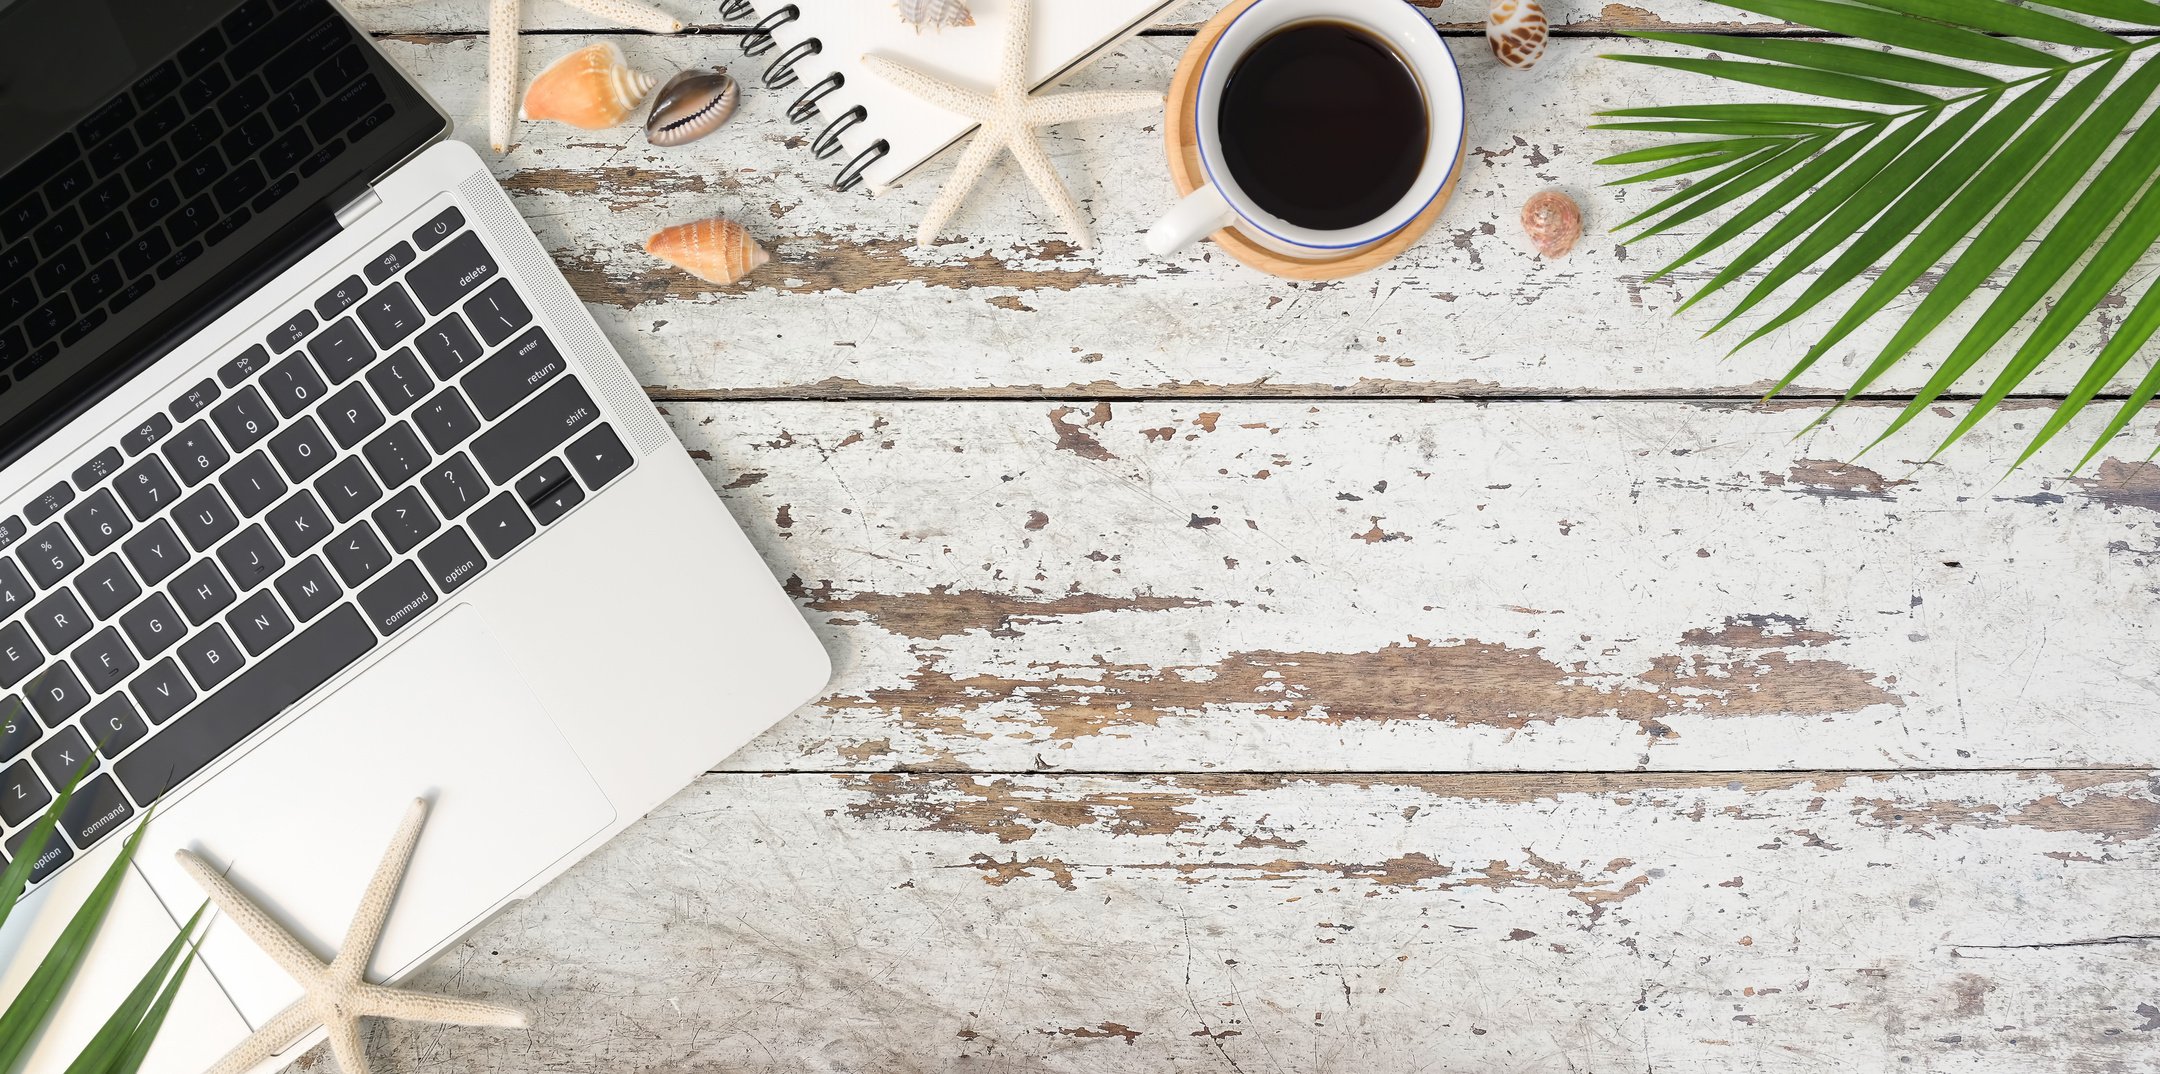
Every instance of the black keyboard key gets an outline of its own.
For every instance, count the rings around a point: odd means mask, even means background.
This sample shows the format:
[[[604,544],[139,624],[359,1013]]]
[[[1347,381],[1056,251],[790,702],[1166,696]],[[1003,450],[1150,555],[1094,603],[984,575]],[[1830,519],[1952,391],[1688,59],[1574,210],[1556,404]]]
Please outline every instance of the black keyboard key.
[[[322,147],[302,160],[299,166],[299,174],[303,177],[310,177],[342,153],[346,147],[346,143],[341,139],[337,139]],[[371,267],[369,274],[371,278],[375,278],[375,271]]]
[[[239,591],[244,592],[262,583],[284,566],[285,561],[268,534],[261,525],[254,525],[241,532],[218,549],[217,556]]]
[[[83,557],[74,544],[63,530],[61,524],[56,522],[49,525],[32,536],[21,550],[23,566],[41,588],[50,588],[83,564]]]
[[[54,339],[73,324],[76,319],[71,300],[63,294],[34,310],[25,323],[25,329],[31,344],[38,345]]]
[[[212,147],[226,130],[214,111],[199,112],[175,129],[168,141],[175,155],[182,158],[190,158]]]
[[[318,141],[326,141],[341,134],[364,118],[384,96],[381,86],[373,76],[369,75],[338,90],[307,120],[307,128]]]
[[[432,388],[433,383],[410,348],[400,348],[368,370],[366,376],[369,385],[391,415],[399,414],[419,401],[422,395]]]
[[[422,479],[422,485],[445,519],[454,519],[482,503],[489,490],[466,454],[460,453],[434,467]]]
[[[125,281],[116,263],[111,260],[106,260],[83,274],[69,290],[69,296],[79,308],[102,312],[98,307],[124,286]]]
[[[364,438],[382,427],[385,418],[363,384],[355,383],[336,393],[321,410],[320,416],[339,445],[348,449],[354,447]]]
[[[201,244],[196,242],[189,242],[176,249],[172,254],[156,266],[156,274],[159,280],[167,279],[187,266],[200,256],[203,251]]]
[[[540,525],[551,524],[584,499],[584,492],[560,459],[550,459],[518,481],[514,489]]]
[[[440,314],[495,276],[499,270],[494,260],[475,233],[468,231],[453,238],[413,268],[406,278],[414,293],[430,314]]]
[[[0,328],[0,367],[4,367],[18,361],[30,353],[30,347],[26,335],[20,326],[8,325]],[[406,350],[400,354],[410,354]]]
[[[172,659],[168,658],[159,661],[129,683],[129,691],[143,711],[153,722],[162,724],[187,707],[197,695]]]
[[[109,303],[108,308],[115,313],[131,305],[151,289],[155,282],[153,277],[146,276],[124,286]]]
[[[325,376],[331,384],[341,384],[363,370],[375,360],[376,353],[352,318],[341,318],[308,343],[308,350]]]
[[[29,278],[30,268],[27,264],[21,271],[7,273],[7,277],[15,281],[0,290],[0,319],[13,322],[26,316],[37,307],[37,293],[34,281]]]
[[[75,498],[75,490],[65,482],[56,484],[30,501],[24,509],[31,525],[39,524],[51,518]]]
[[[302,310],[269,334],[266,341],[271,350],[281,353],[305,341],[320,325],[311,312]]]
[[[389,564],[391,556],[371,529],[364,523],[359,523],[339,533],[325,549],[326,554],[345,586],[353,587],[369,579]]]
[[[306,480],[331,461],[336,452],[314,418],[304,417],[271,438],[270,450],[291,482],[298,483]]]
[[[53,872],[72,859],[73,852],[62,832],[56,826],[49,835],[43,848],[36,852],[28,877],[28,883],[35,884],[51,876]],[[25,846],[33,830],[26,827],[8,838],[4,844],[8,859],[20,858],[25,852]]]
[[[136,570],[145,585],[156,585],[189,562],[190,554],[167,520],[159,519],[148,524],[143,530],[124,542],[122,548],[127,560]]]
[[[491,285],[464,305],[464,313],[482,339],[490,346],[500,344],[531,321],[531,313],[508,280],[504,278]]]
[[[455,206],[449,206],[413,233],[413,241],[420,250],[425,252],[464,226],[464,219],[460,210]]]
[[[204,196],[213,184],[227,173],[224,159],[215,146],[204,148],[187,159],[180,167],[175,176],[176,185],[182,196],[190,199]]]
[[[359,593],[359,602],[373,627],[387,636],[417,618],[436,603],[437,596],[417,563],[406,561],[398,565]]]
[[[27,527],[20,516],[9,515],[4,519],[0,519],[0,550],[11,546],[22,538],[27,531]]]
[[[176,642],[185,634],[186,628],[169,599],[163,593],[154,593],[120,616],[120,626],[144,657],[149,658],[155,657]]]
[[[109,775],[100,775],[83,782],[63,810],[58,827],[77,848],[86,849],[105,836],[117,831],[133,816],[134,810]]]
[[[77,576],[74,583],[91,612],[99,620],[111,618],[141,594],[141,588],[117,552],[92,563]]]
[[[248,74],[217,101],[217,108],[221,119],[230,126],[239,124],[246,120],[262,118],[254,114],[271,100],[270,90],[258,74]]]
[[[484,472],[497,484],[505,483],[599,418],[599,411],[575,377],[562,377],[472,441],[472,453]]]
[[[114,97],[96,109],[86,118],[77,124],[76,131],[85,141],[95,144],[124,131],[128,123],[132,121],[137,111],[135,103],[125,94]]]
[[[74,728],[64,728],[59,733],[49,736],[32,751],[31,757],[51,787],[65,787],[81,772],[95,767],[95,758],[91,756],[87,741]],[[77,786],[78,792],[87,785],[87,781]]]
[[[198,484],[225,464],[230,457],[204,421],[197,420],[179,431],[161,445],[161,451],[183,484],[190,487]]]
[[[480,423],[462,397],[454,388],[445,388],[414,411],[411,419],[437,454],[448,451],[478,430]]]
[[[200,411],[219,396],[220,390],[213,380],[206,378],[173,401],[168,408],[174,421],[184,421]]]
[[[220,218],[209,194],[204,194],[183,205],[166,220],[165,226],[170,238],[183,249],[198,246],[195,241],[215,225]]]
[[[177,58],[183,73],[192,75],[211,67],[226,48],[225,40],[217,28],[213,27],[183,47]]]
[[[170,595],[191,624],[201,625],[230,605],[237,595],[213,560],[205,559],[195,562],[181,573],[170,588]]]
[[[71,659],[92,694],[101,693],[121,684],[138,666],[136,658],[115,627],[107,626],[92,635],[71,652]]]
[[[86,555],[96,555],[133,528],[133,524],[109,489],[99,488],[78,505],[67,511],[65,518],[69,528],[75,534]]]
[[[366,286],[358,276],[352,276],[333,287],[317,299],[314,307],[317,314],[326,321],[335,317],[361,300],[366,295]]]
[[[13,380],[18,383],[28,379],[33,372],[43,367],[60,354],[60,345],[56,342],[48,342],[32,351],[30,355],[12,367]],[[0,376],[0,388],[5,388],[9,378],[5,376]]]
[[[231,86],[231,78],[222,66],[209,66],[182,85],[177,94],[184,107],[191,111],[200,111],[215,102]]]
[[[417,488],[408,488],[381,504],[370,516],[395,553],[404,554],[440,528],[440,522]]]
[[[79,723],[85,735],[99,755],[109,759],[123,752],[146,734],[149,726],[124,693],[116,693],[96,705],[80,718]],[[100,776],[96,782],[109,783],[108,777]],[[84,793],[78,790],[78,799]]]
[[[480,359],[485,351],[459,314],[451,313],[432,325],[414,342],[437,378],[449,380],[461,370]]]
[[[309,491],[301,489],[271,510],[264,520],[288,556],[298,556],[329,535],[331,524],[314,497]]]
[[[446,594],[454,591],[481,571],[485,563],[478,549],[462,527],[455,527],[422,549],[419,558],[435,586]]]
[[[70,245],[42,262],[34,275],[42,293],[49,295],[56,294],[88,270],[88,259],[78,247]]]
[[[348,521],[381,498],[382,490],[358,456],[343,459],[325,473],[314,485],[314,491],[340,523]]]
[[[287,85],[271,99],[267,112],[271,124],[277,129],[283,130],[292,126],[307,115],[322,99],[311,82],[299,81]],[[297,155],[292,159],[297,162]]]
[[[268,118],[260,114],[250,114],[237,121],[227,118],[226,122],[233,125],[216,143],[228,159],[245,162],[255,157],[271,143],[275,133]]]
[[[250,655],[259,656],[291,633],[293,628],[292,621],[278,604],[269,589],[264,589],[243,603],[227,616],[225,624]]]
[[[378,349],[389,349],[419,329],[422,322],[421,314],[402,284],[391,283],[366,299],[355,311],[368,330]]]
[[[90,696],[69,664],[57,660],[31,678],[25,689],[28,702],[41,721],[50,727],[59,725],[87,707]]]
[[[238,527],[238,517],[215,486],[206,486],[181,502],[173,517],[195,551],[202,552]]]
[[[362,451],[387,490],[397,488],[425,468],[432,458],[408,423],[400,422],[364,445]]]
[[[241,460],[219,475],[218,481],[230,497],[234,507],[242,517],[251,517],[266,508],[285,492],[287,486],[279,476],[265,453],[257,451]]]
[[[270,365],[269,351],[259,343],[248,347],[237,356],[222,365],[218,372],[219,379],[226,388],[232,388]]]
[[[0,620],[9,617],[28,606],[35,595],[35,590],[12,559],[0,559]],[[4,667],[7,661],[0,658],[0,667]]]
[[[78,343],[106,320],[108,315],[101,309],[93,309],[61,333],[58,341],[64,346],[72,346]]]
[[[209,230],[204,238],[208,245],[213,247],[232,235],[249,222],[253,214],[247,209],[232,210]]]
[[[156,183],[130,201],[127,208],[130,219],[139,231],[148,230],[179,206],[181,200],[172,182],[161,177]]]
[[[295,637],[117,762],[115,773],[136,801],[152,801],[219,756],[365,654],[377,641],[358,611],[347,604],[298,633]]]
[[[516,495],[510,492],[503,492],[477,510],[469,520],[469,524],[490,557],[501,558],[535,532],[535,527]]]
[[[91,169],[87,161],[79,159],[69,164],[45,183],[42,192],[49,206],[65,206],[84,194],[91,186],[93,181]],[[75,216],[70,209],[67,215]],[[81,221],[77,217],[78,228]]]
[[[41,813],[51,801],[51,795],[26,759],[9,766],[0,776],[0,815],[10,826],[23,825]],[[11,858],[19,853],[19,847],[11,844],[7,848]]]
[[[161,228],[137,235],[120,248],[119,261],[124,271],[132,277],[153,271],[172,253],[172,246]]]
[[[304,128],[295,127],[286,131],[270,142],[257,157],[268,172],[281,173],[288,172],[306,158],[314,144]]]
[[[634,459],[608,425],[602,424],[595,427],[572,443],[565,453],[586,488],[596,490],[631,467]]]
[[[238,6],[222,20],[220,26],[228,39],[234,42],[241,42],[272,21],[274,10],[268,0],[248,0]],[[235,58],[252,58],[256,50],[263,50],[263,56],[283,47],[288,41],[275,39],[277,35],[264,35],[272,40],[249,42],[250,53]]]
[[[41,258],[49,260],[76,240],[83,233],[84,223],[80,214],[73,205],[60,205],[33,233],[33,240]]]
[[[27,237],[46,216],[46,207],[41,196],[32,193],[0,212],[0,236],[9,242]]]
[[[365,273],[370,282],[379,285],[413,263],[415,255],[411,245],[401,241],[380,255],[366,266]]]
[[[222,625],[212,623],[182,643],[177,654],[199,688],[207,693],[240,669],[246,660]]]
[[[175,61],[167,60],[140,76],[134,84],[132,93],[138,107],[146,107],[175,90],[181,83],[182,75]]]
[[[213,186],[213,195],[222,210],[230,214],[243,207],[265,188],[268,181],[258,164],[250,159],[243,159],[230,172]]]
[[[84,234],[85,251],[91,258],[102,258],[116,251],[132,232],[123,218],[108,216],[124,207],[128,199],[127,187],[122,176],[112,176],[93,187],[79,204],[89,225]]]
[[[298,186],[299,178],[291,174],[287,174],[273,181],[249,203],[255,212],[265,212],[271,205],[292,193]]]
[[[154,454],[141,459],[122,473],[115,486],[122,500],[138,520],[144,520],[161,512],[177,499],[181,490],[164,463]]]
[[[45,649],[54,653],[77,640],[89,631],[93,621],[70,588],[63,587],[54,591],[32,606],[26,616],[26,621]]]
[[[344,593],[319,556],[309,556],[289,569],[276,580],[274,587],[301,623],[311,621],[327,609]]]
[[[43,730],[31,716],[27,706],[19,696],[10,695],[0,699],[0,760],[10,760],[20,755],[39,739]]]
[[[566,368],[565,360],[540,327],[533,327],[497,354],[473,369],[461,383],[483,418],[493,420],[527,397]]]
[[[331,93],[362,76],[369,70],[363,49],[357,45],[347,45],[322,62],[317,71],[317,82]]]
[[[19,621],[9,623],[0,628],[0,683],[11,687],[42,665],[44,654],[31,637],[27,628]]]
[[[173,426],[170,419],[162,414],[154,414],[122,437],[122,445],[131,456],[140,454],[155,445],[157,441],[170,432]]]
[[[167,97],[139,114],[131,128],[135,137],[145,146],[157,143],[181,123],[185,117],[185,110],[177,99]]]
[[[255,386],[243,386],[226,400],[211,408],[211,418],[233,451],[245,451],[270,433],[277,425],[278,419]]]

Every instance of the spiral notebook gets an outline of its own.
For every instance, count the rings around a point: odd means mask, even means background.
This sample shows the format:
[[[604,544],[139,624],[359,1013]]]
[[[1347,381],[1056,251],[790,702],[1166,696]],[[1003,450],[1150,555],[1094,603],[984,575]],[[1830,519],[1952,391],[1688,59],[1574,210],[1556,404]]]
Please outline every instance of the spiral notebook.
[[[968,0],[974,26],[916,29],[902,20],[895,0],[797,0],[776,6],[773,0],[733,0],[722,8],[727,15],[758,19],[742,43],[743,52],[766,63],[741,81],[781,92],[789,120],[817,127],[809,148],[819,159],[834,159],[838,170],[832,184],[842,191],[863,183],[874,192],[893,185],[974,129],[974,121],[901,92],[857,61],[866,54],[879,55],[956,83],[987,88],[994,82],[1005,20],[1017,0]],[[1030,85],[1040,87],[1066,79],[1185,0],[1034,0],[1029,71]]]

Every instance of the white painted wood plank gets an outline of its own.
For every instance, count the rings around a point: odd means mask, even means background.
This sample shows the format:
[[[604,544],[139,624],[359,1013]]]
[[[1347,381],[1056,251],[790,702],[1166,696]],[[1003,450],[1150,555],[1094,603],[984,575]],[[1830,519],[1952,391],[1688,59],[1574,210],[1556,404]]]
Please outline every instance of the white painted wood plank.
[[[652,149],[632,127],[589,133],[550,124],[524,124],[521,144],[496,167],[525,213],[647,385],[749,395],[1040,394],[1760,394],[1842,310],[1825,308],[1729,362],[1722,357],[1735,337],[1696,338],[1725,306],[1718,300],[1673,319],[1684,290],[1644,278],[1701,234],[1696,226],[1627,247],[1602,232],[1662,190],[1599,188],[1610,176],[1589,162],[1644,137],[1582,130],[1597,109],[1674,98],[1675,75],[1594,58],[1612,45],[1569,38],[1529,74],[1499,71],[1477,41],[1454,43],[1468,65],[1472,120],[1468,174],[1431,236],[1390,267],[1348,282],[1307,286],[1268,278],[1200,248],[1167,261],[1146,257],[1139,236],[1172,199],[1153,116],[1119,118],[1060,127],[1051,139],[1057,162],[1092,211],[1105,249],[1094,258],[1072,250],[1031,204],[1032,191],[1010,168],[997,171],[954,226],[965,233],[926,251],[912,248],[914,223],[943,173],[878,198],[826,189],[833,168],[800,148],[810,131],[785,122],[782,97],[753,91],[739,120],[710,139],[675,150]],[[641,241],[661,226],[716,213],[742,220],[774,248],[777,262],[735,289],[706,286],[644,255]],[[460,137],[482,136],[482,44],[480,39],[389,44],[457,118]],[[1519,233],[1519,207],[1533,192],[1557,185],[1583,201],[1593,234],[1564,262],[1541,262]],[[1150,36],[1103,62],[1084,82],[1112,86],[1162,85],[1183,41]],[[1840,393],[1891,332],[1880,318],[1802,378],[1803,390]],[[716,38],[620,38],[634,61],[657,73],[729,56]],[[2087,327],[2026,390],[2065,391],[2101,334]],[[582,37],[527,37],[529,68],[583,41]],[[1916,360],[1883,381],[1888,392],[1917,388],[1933,367]],[[1931,358],[1949,347],[1940,338],[1922,349]]]
[[[1794,441],[1819,411],[1675,403],[1045,403],[667,403],[671,421],[826,641],[838,668],[832,689],[729,761],[737,769],[923,766],[1023,771],[1546,770],[2160,765],[2153,652],[2160,651],[2160,473],[2141,444],[2077,478],[2061,479],[2075,453],[2054,451],[1998,485],[2024,433],[1988,430],[1930,464],[1917,463],[1954,416],[1935,412],[1859,466],[1842,465],[1884,426],[1889,410],[1859,408]]]
[[[662,1071],[1450,1071],[1816,1074],[1819,1070],[2109,1073],[2150,1069],[2160,1055],[2160,913],[2148,881],[2160,861],[2160,802],[2148,772],[1758,777],[1250,778],[855,776],[709,776],[419,976],[420,985],[527,1007],[535,1028],[520,1032],[381,1026],[372,1047],[387,1069]]]

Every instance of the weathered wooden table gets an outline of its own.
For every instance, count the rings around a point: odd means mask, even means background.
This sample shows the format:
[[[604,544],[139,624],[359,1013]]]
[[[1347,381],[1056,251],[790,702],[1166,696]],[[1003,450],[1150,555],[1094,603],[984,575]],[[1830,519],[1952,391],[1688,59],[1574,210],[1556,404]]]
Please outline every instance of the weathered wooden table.
[[[1858,339],[1773,406],[1752,401],[1798,351],[1805,329],[1733,360],[1645,269],[1687,236],[1624,248],[1602,234],[1646,193],[1603,190],[1590,161],[1628,143],[1581,129],[1594,109],[1673,98],[1671,75],[1594,60],[1618,28],[1677,24],[1776,32],[1693,0],[1551,10],[1562,31],[1533,72],[1499,70],[1476,34],[1481,6],[1432,3],[1466,69],[1472,119],[1468,175],[1430,239],[1372,276],[1317,286],[1269,280],[1199,248],[1171,262],[1145,257],[1138,236],[1170,198],[1154,116],[1057,128],[1049,144],[1104,236],[1099,257],[1073,252],[1007,165],[938,247],[912,249],[913,224],[939,177],[881,198],[832,193],[777,96],[751,91],[735,124],[693,147],[655,151],[636,133],[529,124],[497,172],[835,655],[832,689],[428,972],[428,985],[527,1005],[529,1033],[380,1029],[374,1045],[397,1070],[1701,1071],[2160,1070],[2160,621],[2160,467],[2145,463],[2152,423],[2083,475],[2063,477],[2099,412],[2029,469],[1999,482],[2044,400],[2032,398],[1932,464],[1920,460],[1962,405],[1848,466],[1892,412],[1865,404],[1794,440],[1851,375]],[[458,120],[458,135],[484,144],[482,3],[372,0],[358,11]],[[649,231],[716,212],[748,223],[778,261],[738,290],[705,288],[641,254]],[[651,72],[741,60],[712,0],[658,0],[701,24],[679,38],[615,37]],[[1581,198],[1595,235],[1558,264],[1531,256],[1514,221],[1528,194],[1557,185]],[[1203,4],[1081,76],[1090,86],[1163,86]],[[526,69],[604,34],[588,15],[530,4]],[[2064,391],[2075,371],[2048,369],[2036,387]]]

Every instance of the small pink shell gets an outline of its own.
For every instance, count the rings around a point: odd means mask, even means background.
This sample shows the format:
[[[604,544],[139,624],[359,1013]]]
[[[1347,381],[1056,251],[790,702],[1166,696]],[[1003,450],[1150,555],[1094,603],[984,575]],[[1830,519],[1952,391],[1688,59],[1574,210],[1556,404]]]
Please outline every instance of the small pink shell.
[[[1570,197],[1557,191],[1549,190],[1534,194],[1525,204],[1521,213],[1521,223],[1526,234],[1542,256],[1547,260],[1557,259],[1567,254],[1580,236],[1582,226],[1581,209]]]

